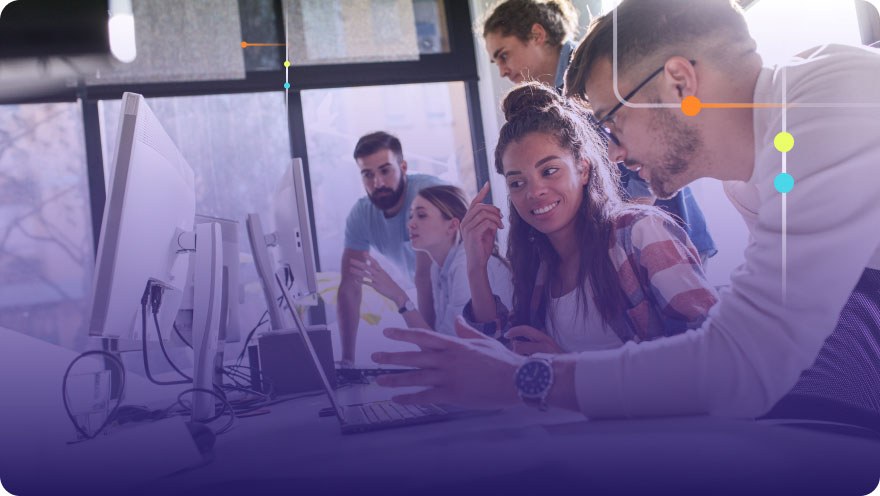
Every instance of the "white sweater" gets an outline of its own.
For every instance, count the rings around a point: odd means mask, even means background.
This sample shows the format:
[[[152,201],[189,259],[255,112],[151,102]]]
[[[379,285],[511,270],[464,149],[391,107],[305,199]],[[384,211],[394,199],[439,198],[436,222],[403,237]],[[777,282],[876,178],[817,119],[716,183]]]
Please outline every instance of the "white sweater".
[[[811,365],[824,342],[834,329],[841,310],[865,268],[880,268],[880,50],[831,45],[782,67],[762,69],[753,95],[756,103],[782,103],[785,81],[787,102],[801,104],[836,104],[788,108],[786,126],[796,143],[787,156],[787,170],[795,179],[794,189],[787,195],[787,298],[783,302],[782,215],[783,196],[775,190],[773,180],[781,171],[782,155],[773,145],[774,136],[782,130],[783,108],[754,110],[755,166],[749,185],[758,193],[746,210],[756,212],[756,218],[749,219],[752,238],[745,251],[745,263],[732,273],[731,284],[700,329],[664,339],[638,344],[628,343],[620,349],[579,354],[574,376],[579,405],[587,416],[634,416],[707,413],[748,417],[761,415],[792,388],[801,373]]]

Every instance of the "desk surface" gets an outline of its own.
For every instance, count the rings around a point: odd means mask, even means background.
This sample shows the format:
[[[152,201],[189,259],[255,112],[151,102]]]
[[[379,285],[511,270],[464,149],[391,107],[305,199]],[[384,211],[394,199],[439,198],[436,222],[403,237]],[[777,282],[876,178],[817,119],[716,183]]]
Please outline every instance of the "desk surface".
[[[607,421],[585,421],[580,414],[559,411],[539,412],[523,407],[472,418],[352,435],[341,435],[336,417],[318,418],[317,411],[330,403],[321,395],[276,406],[270,415],[242,420],[235,429],[217,439],[215,459],[210,465],[151,486],[151,491],[189,488],[219,492],[313,489],[343,491],[367,486],[383,494],[425,494],[458,492],[462,488],[505,489],[506,494],[534,494],[533,490],[623,492],[661,492],[694,493],[789,492],[796,490],[829,494],[868,494],[880,477],[880,441],[852,436],[749,421],[702,417]],[[347,393],[377,397],[387,393],[370,388]]]
[[[318,411],[330,402],[321,394],[274,405],[268,415],[238,419],[234,428],[216,439],[213,460],[203,466],[147,483],[134,477],[131,483],[145,494],[253,494],[280,491],[293,495],[319,490],[332,495],[357,488],[359,493],[410,494],[458,493],[462,488],[490,492],[504,488],[506,494],[542,494],[548,492],[628,492],[679,493],[804,492],[822,494],[868,494],[880,479],[880,440],[748,421],[704,417],[606,421],[586,421],[577,413],[557,411],[541,412],[522,407],[477,417],[353,435],[342,435],[335,417],[318,417]],[[58,406],[60,375],[75,353],[0,331],[0,375],[5,396],[18,398],[1,409],[4,447],[0,452],[0,480],[10,471],[30,466],[34,476],[65,474],[54,463],[69,459],[72,429]],[[140,437],[124,448],[127,454],[138,453],[149,443],[151,460],[159,453],[168,463],[193,464],[184,441]],[[380,399],[391,392],[369,385],[340,391],[340,397]],[[29,378],[27,391],[16,386],[15,376]],[[67,455],[46,457],[50,450]]]

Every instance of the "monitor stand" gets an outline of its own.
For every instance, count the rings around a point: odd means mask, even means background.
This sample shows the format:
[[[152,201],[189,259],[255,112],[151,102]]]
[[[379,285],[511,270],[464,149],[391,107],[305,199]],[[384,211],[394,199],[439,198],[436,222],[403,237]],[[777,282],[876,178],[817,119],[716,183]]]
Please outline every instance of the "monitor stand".
[[[193,341],[192,341],[194,361],[193,380],[192,415],[193,421],[203,421],[215,417],[215,396],[207,392],[214,390],[214,371],[217,366],[218,350],[219,332],[221,323],[223,250],[220,225],[216,223],[196,224],[196,249],[194,261]]]

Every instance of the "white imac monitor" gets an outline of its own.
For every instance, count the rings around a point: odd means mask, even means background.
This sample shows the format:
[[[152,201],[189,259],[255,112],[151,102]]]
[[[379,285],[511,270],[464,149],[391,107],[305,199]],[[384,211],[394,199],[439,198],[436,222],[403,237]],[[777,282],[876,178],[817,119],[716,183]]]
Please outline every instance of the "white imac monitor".
[[[195,224],[212,223],[220,224],[223,249],[221,311],[221,317],[219,339],[221,343],[232,343],[240,341],[241,337],[240,308],[242,294],[239,288],[239,222],[232,220],[196,214],[195,219]],[[171,341],[178,339],[185,344],[189,343],[192,333],[194,289],[194,264],[190,263],[186,287],[183,294],[183,300],[180,306],[175,323],[175,331]]]
[[[255,264],[267,305],[271,329],[276,330],[291,328],[293,323],[288,321],[277,305],[282,295],[275,288],[275,272],[280,275],[297,304],[311,306],[317,305],[317,281],[311,228],[302,163],[300,159],[294,157],[290,168],[286,171],[273,198],[274,231],[267,233],[259,214],[248,215],[246,226]],[[270,252],[269,247],[275,247]]]
[[[122,101],[116,150],[105,204],[93,282],[89,324],[89,335],[140,340],[140,327],[136,323],[141,299],[148,281],[153,281],[166,287],[160,317],[163,331],[169,329],[177,310],[187,278],[188,257],[180,254],[179,235],[194,230],[195,206],[194,173],[140,95],[125,92]]]
[[[168,340],[187,280],[189,253],[194,252],[193,351],[193,387],[211,390],[213,380],[213,365],[216,353],[220,322],[222,267],[222,246],[219,223],[195,224],[195,188],[193,171],[140,95],[125,92],[122,101],[116,151],[104,210],[90,304],[88,335],[101,338],[101,347],[111,352],[146,351],[139,317],[145,291],[149,286],[162,288],[162,299],[157,318],[162,340]],[[214,416],[214,398],[197,392],[193,398],[193,418],[202,419]],[[155,335],[154,325],[147,334]]]
[[[277,247],[279,269],[285,269],[286,282],[291,294],[299,305],[317,305],[317,283],[311,224],[306,193],[305,177],[301,158],[293,158],[292,163],[280,180],[278,188],[273,199],[273,209],[275,225],[275,239]]]

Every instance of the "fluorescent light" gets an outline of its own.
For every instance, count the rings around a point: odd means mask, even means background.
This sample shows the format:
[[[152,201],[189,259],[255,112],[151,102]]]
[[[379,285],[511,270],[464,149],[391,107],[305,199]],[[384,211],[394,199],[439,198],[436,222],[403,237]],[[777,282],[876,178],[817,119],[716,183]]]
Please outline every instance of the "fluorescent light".
[[[110,17],[108,25],[110,46],[111,52],[119,61],[126,63],[134,61],[137,55],[134,18],[130,0],[110,0]]]

